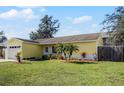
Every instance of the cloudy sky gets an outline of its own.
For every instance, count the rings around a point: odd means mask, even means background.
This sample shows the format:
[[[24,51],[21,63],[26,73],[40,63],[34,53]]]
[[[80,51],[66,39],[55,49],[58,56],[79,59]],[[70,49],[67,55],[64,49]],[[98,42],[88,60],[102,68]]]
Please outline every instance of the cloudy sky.
[[[18,7],[17,6],[11,7],[13,6],[8,7],[2,6],[0,8],[0,30],[4,30],[5,34],[8,38],[15,37],[29,39],[29,33],[32,31],[36,31],[37,27],[38,29],[38,24],[40,23],[40,19],[46,14],[50,15],[48,16],[52,16],[56,19],[58,19],[61,25],[60,24],[60,29],[55,36],[57,37],[60,36],[74,35],[79,34],[92,33],[99,32],[102,26],[100,24],[104,19],[105,18],[105,14],[112,13],[116,7],[97,7],[99,6],[95,7],[26,7],[22,6]]]

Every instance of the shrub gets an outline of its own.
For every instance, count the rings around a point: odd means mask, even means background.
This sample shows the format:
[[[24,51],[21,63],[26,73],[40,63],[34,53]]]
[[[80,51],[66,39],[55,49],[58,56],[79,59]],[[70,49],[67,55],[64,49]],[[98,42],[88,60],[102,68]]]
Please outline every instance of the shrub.
[[[42,60],[49,60],[50,59],[49,55],[43,55],[42,58]]]
[[[52,54],[48,54],[50,55],[46,55],[48,56],[48,60],[51,59],[52,59]]]
[[[28,59],[37,59],[35,57],[31,57]]]
[[[26,58],[23,58],[23,60],[26,60]]]
[[[23,58],[23,60],[37,61],[42,59],[41,58],[31,57],[29,58]]]
[[[64,57],[63,56],[59,56],[59,59],[64,60]]]
[[[58,57],[58,55],[56,54],[51,54],[47,55],[43,55],[42,57],[42,60],[46,60],[53,59],[57,59]]]
[[[17,52],[16,56],[18,63],[21,63],[21,52]]]
[[[84,52],[80,55],[84,58],[86,57],[86,53]]]
[[[53,54],[52,56],[51,54],[51,59],[57,59],[59,57],[55,54]]]

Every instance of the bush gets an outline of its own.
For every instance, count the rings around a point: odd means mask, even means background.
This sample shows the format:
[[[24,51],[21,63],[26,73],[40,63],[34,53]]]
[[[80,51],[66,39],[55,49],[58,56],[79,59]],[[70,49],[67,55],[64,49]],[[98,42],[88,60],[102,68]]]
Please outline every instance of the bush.
[[[23,60],[37,61],[42,59],[41,58],[31,57],[29,58],[23,58]]]
[[[50,59],[49,55],[43,55],[42,58],[42,60],[49,60]]]
[[[26,60],[26,58],[23,58],[23,60]]]
[[[62,56],[57,57],[62,60],[66,59]]]
[[[59,57],[55,54],[54,53],[51,57],[51,59],[57,59]]]
[[[23,58],[23,60],[25,60],[36,59],[35,57],[32,57],[28,58]]]
[[[86,57],[86,53],[84,52],[80,55],[84,58]]]
[[[43,55],[42,58],[43,60],[56,59],[58,58],[58,55],[56,54],[51,54],[47,55]],[[59,59],[61,59],[60,56]]]
[[[21,62],[21,52],[17,52],[16,57],[17,60],[20,64]]]

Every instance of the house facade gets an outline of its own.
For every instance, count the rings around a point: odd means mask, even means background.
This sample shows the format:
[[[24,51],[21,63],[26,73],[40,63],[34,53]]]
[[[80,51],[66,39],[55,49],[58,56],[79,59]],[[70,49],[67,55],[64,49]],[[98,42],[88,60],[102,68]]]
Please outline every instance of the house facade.
[[[21,52],[21,55],[22,59],[34,57],[36,58],[40,58],[44,55],[54,54],[56,53],[54,47],[55,49],[54,45],[61,43],[70,43],[78,46],[79,47],[79,51],[73,54],[72,57],[73,58],[82,59],[82,54],[84,53],[86,54],[85,58],[88,59],[94,59],[94,55],[98,54],[97,53],[97,46],[102,44],[102,38],[100,33],[91,33],[93,34],[88,34],[76,35],[70,36],[58,37],[46,39],[39,39],[34,41],[30,40],[23,39],[17,38],[13,38],[9,40],[8,41],[7,47],[5,51],[5,58],[8,59],[15,59],[16,57],[17,52]]]

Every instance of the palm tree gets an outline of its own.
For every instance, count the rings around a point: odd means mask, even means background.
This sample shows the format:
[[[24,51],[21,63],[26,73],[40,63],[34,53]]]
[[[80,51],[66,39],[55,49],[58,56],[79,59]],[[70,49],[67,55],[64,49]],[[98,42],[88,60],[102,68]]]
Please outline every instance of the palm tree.
[[[74,52],[75,52],[79,51],[78,46],[72,44],[68,44],[66,47],[67,53],[69,58],[69,62],[73,53]]]
[[[59,44],[55,46],[57,47],[56,48],[57,54],[62,54],[60,55],[64,54],[65,59],[67,60],[67,54],[68,56],[69,62],[73,53],[74,52],[75,52],[79,51],[78,46],[71,44]]]
[[[56,48],[57,54],[61,55],[61,57],[63,53],[64,54],[64,58],[67,59],[66,54],[66,45],[62,44],[59,44],[55,46]]]

